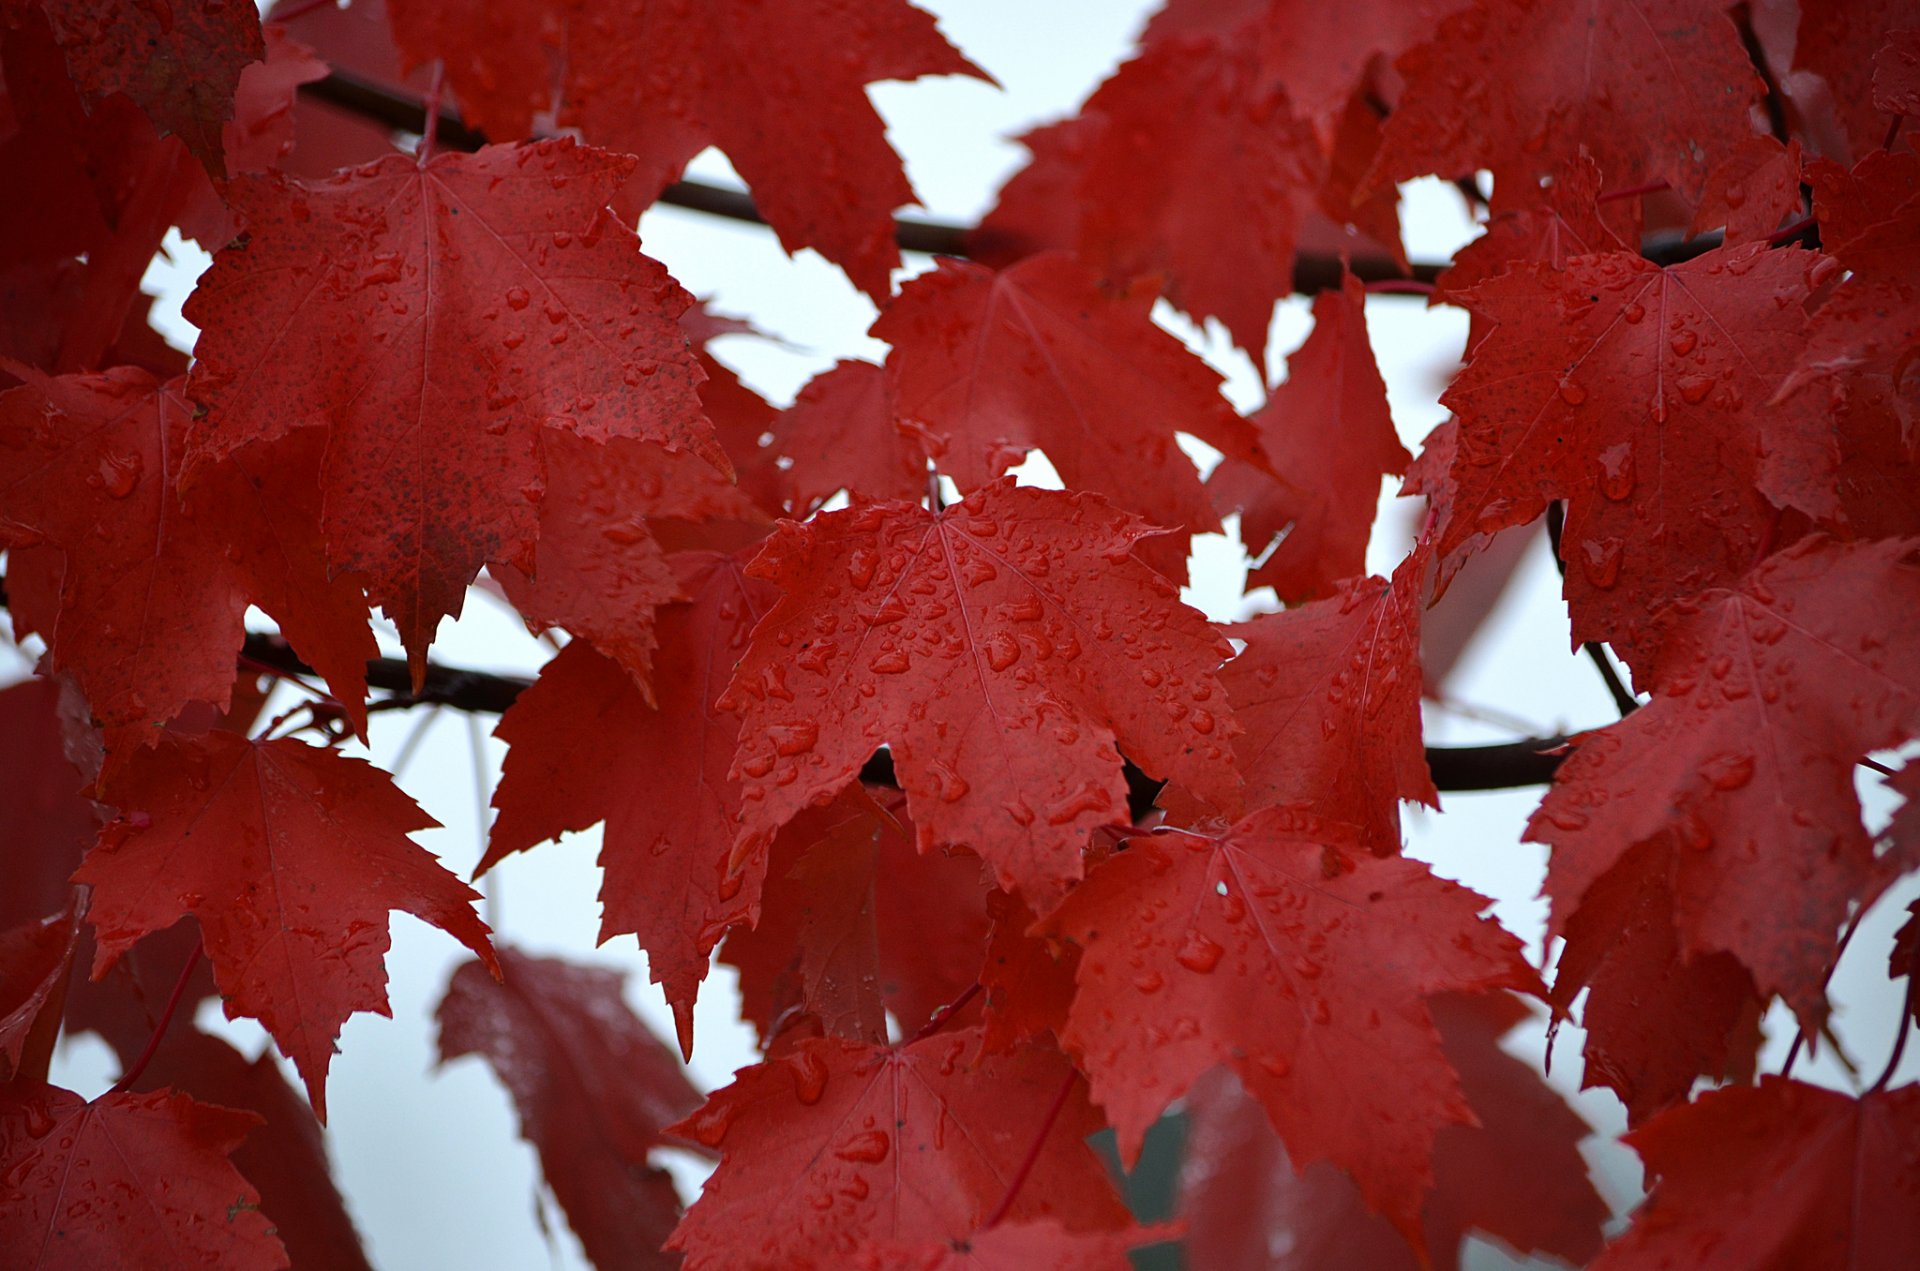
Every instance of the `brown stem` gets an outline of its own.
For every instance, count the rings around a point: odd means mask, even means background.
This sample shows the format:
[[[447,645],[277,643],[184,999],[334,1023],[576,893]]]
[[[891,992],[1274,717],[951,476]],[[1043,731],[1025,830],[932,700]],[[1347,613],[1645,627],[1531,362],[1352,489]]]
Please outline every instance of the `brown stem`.
[[[194,972],[197,968],[203,951],[201,942],[196,941],[144,1049],[122,1076],[106,1093],[121,1093],[129,1090],[140,1077],[158,1049],[165,1034],[169,1028]]]
[[[1046,1140],[1079,1078],[1079,1071],[1070,1069],[1067,1078],[1060,1088],[1045,1116],[1033,1141],[1011,1180],[1005,1193],[990,1215],[982,1223],[979,1230],[984,1231],[992,1228],[1004,1219],[1012,1207],[1037,1161]]]

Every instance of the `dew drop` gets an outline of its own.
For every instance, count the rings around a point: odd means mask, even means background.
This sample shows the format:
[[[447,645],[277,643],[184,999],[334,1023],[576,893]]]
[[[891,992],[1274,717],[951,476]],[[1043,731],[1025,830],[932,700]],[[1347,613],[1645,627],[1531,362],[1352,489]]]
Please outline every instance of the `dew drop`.
[[[818,739],[818,726],[812,720],[800,720],[789,723],[775,725],[768,729],[778,755],[790,757],[805,754],[813,749]]]
[[[524,310],[530,304],[530,293],[523,287],[516,286],[509,289],[505,294],[506,303],[514,310]]]
[[[818,1054],[812,1051],[799,1051],[786,1059],[792,1079],[796,1098],[803,1104],[811,1106],[818,1103],[823,1096],[829,1077],[829,1071],[825,1062]]]
[[[856,1133],[834,1149],[834,1155],[843,1160],[856,1163],[877,1164],[885,1160],[889,1153],[891,1145],[889,1136],[883,1131],[874,1129]]]
[[[1591,585],[1600,590],[1610,590],[1618,584],[1625,541],[1615,536],[1596,540],[1587,540],[1582,543],[1580,561],[1583,574]]]
[[[1755,761],[1751,755],[1738,753],[1724,753],[1708,759],[1702,766],[1702,770],[1709,784],[1717,791],[1730,792],[1743,788],[1751,782],[1755,768]]]
[[[1580,406],[1587,398],[1587,392],[1584,387],[1570,379],[1560,381],[1558,388],[1558,393],[1562,401],[1571,406]]]
[[[877,674],[891,675],[904,673],[911,668],[911,661],[909,656],[904,650],[895,649],[882,651],[869,662],[869,670]]]
[[[1018,661],[1021,655],[1019,643],[1007,632],[995,632],[987,639],[984,650],[989,667],[996,672],[1005,671]]]
[[[139,483],[142,473],[142,460],[138,452],[126,455],[117,455],[109,453],[102,457],[98,469],[101,488],[113,499],[124,499],[131,495]]]
[[[1636,472],[1632,445],[1628,442],[1619,442],[1601,451],[1598,457],[1601,493],[1608,499],[1615,502],[1623,501],[1630,497],[1636,486]]]
[[[1676,382],[1679,393],[1683,400],[1689,404],[1698,404],[1706,398],[1717,382],[1712,375],[1683,375],[1678,378]]]
[[[1684,328],[1671,335],[1669,342],[1669,347],[1676,356],[1685,356],[1693,351],[1698,343],[1698,334],[1690,328]]]
[[[729,1103],[710,1103],[694,1117],[691,1127],[693,1136],[697,1141],[710,1148],[721,1147],[732,1125],[735,1113],[734,1106]]]
[[[1180,948],[1174,956],[1181,965],[1198,974],[1207,974],[1213,971],[1224,955],[1223,947],[1200,931],[1191,930]]]

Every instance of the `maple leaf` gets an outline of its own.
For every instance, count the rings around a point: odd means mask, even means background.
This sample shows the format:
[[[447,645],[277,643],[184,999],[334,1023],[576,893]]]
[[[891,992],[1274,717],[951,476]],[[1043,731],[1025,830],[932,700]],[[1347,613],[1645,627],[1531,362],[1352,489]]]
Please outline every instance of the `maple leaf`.
[[[1791,40],[1792,62],[1797,71],[1810,71],[1821,77],[1824,94],[1801,82],[1801,75],[1787,76],[1782,84],[1806,111],[1831,118],[1816,120],[1839,132],[1823,150],[1840,159],[1861,159],[1882,144],[1889,123],[1877,98],[1883,78],[1882,52],[1895,44],[1898,29],[1917,25],[1910,0],[1858,0],[1844,5],[1811,4],[1799,6],[1799,25]],[[1889,71],[1898,66],[1897,60],[1889,59]]]
[[[1226,1069],[1215,1069],[1197,1081],[1185,1101],[1190,1119],[1178,1210],[1188,1223],[1187,1256],[1193,1264],[1229,1271],[1395,1271],[1426,1266],[1445,1271],[1459,1267],[1462,1238],[1471,1230],[1489,1233],[1514,1250],[1546,1252],[1578,1265],[1597,1252],[1608,1209],[1593,1188],[1577,1147],[1591,1129],[1530,1066],[1502,1052],[1498,1039],[1531,1016],[1517,1000],[1505,995],[1441,994],[1428,1003],[1477,1124],[1447,1125],[1435,1137],[1433,1167],[1436,1181],[1422,1215],[1423,1250],[1417,1251],[1386,1220],[1368,1210],[1353,1182],[1322,1161],[1298,1172],[1253,1100]]]
[[[537,446],[543,431],[564,430],[600,441],[629,436],[694,450],[726,470],[694,391],[699,379],[676,321],[690,299],[603,208],[631,161],[559,140],[416,161],[396,155],[313,187],[281,176],[243,176],[229,188],[248,235],[219,252],[187,304],[187,317],[203,328],[188,394],[206,410],[188,434],[188,469],[306,424],[327,426],[323,519],[332,565],[364,572],[370,594],[399,625],[417,678],[438,619],[459,612],[465,586],[484,561],[518,559],[533,546],[542,473]]]
[[[1602,218],[1597,199],[1602,190],[1602,174],[1590,156],[1582,155],[1557,167],[1549,184],[1502,181],[1495,194],[1498,201],[1480,235],[1457,252],[1448,268],[1436,281],[1436,295],[1453,303],[1480,283],[1508,271],[1517,264],[1539,263],[1563,270],[1570,258],[1628,249]]]
[[[886,367],[896,419],[923,442],[935,465],[965,492],[983,487],[1039,447],[1069,487],[1099,493],[1158,525],[1200,533],[1220,527],[1198,477],[1175,446],[1176,429],[1252,462],[1258,453],[1252,432],[1220,394],[1221,377],[1151,320],[1154,288],[1104,289],[1094,274],[1066,253],[1048,251],[1001,271],[943,258],[935,271],[909,281],[873,324],[870,334],[893,345]],[[1133,475],[1148,470],[1160,476],[1144,486]]]
[[[1039,1049],[967,1062],[979,1041],[977,1029],[938,1034],[894,1049],[831,1039],[803,1040],[784,1056],[743,1069],[697,1113],[667,1130],[721,1151],[721,1161],[668,1243],[685,1252],[688,1271],[712,1267],[842,1267],[868,1241],[948,1242],[966,1239],[1001,1202],[1031,1152],[1031,1173],[1047,1186],[1022,1189],[1005,1216],[1011,1223],[1053,1219],[1074,1232],[1123,1228],[1126,1215],[1103,1165],[1082,1140],[1099,1127],[1070,1067],[1058,1053]]]
[[[452,935],[492,965],[486,929],[469,906],[478,897],[405,835],[438,824],[367,763],[290,740],[255,742],[215,731],[188,739],[169,738],[132,759],[109,793],[123,814],[106,828],[74,878],[94,888],[89,913],[98,944],[92,974],[97,980],[138,938],[193,914],[229,1016],[255,1016],[296,1064],[318,1116],[325,1117],[324,1084],[340,1025],[356,1009],[387,1013],[383,959],[389,943],[387,910],[401,907]]]
[[[1271,585],[1284,603],[1328,594],[1343,580],[1365,572],[1365,552],[1385,474],[1403,474],[1412,458],[1398,440],[1367,334],[1362,284],[1348,273],[1339,291],[1323,291],[1314,298],[1312,334],[1288,360],[1288,376],[1253,417],[1261,448],[1278,479],[1239,459],[1226,457],[1207,483],[1217,508],[1242,512],[1241,537],[1253,557],[1272,547],[1247,576],[1247,589]]]
[[[740,970],[741,1012],[770,1043],[791,1011],[817,1016],[826,1035],[883,1043],[890,1011],[908,1035],[972,985],[984,955],[987,936],[986,889],[979,860],[969,855],[917,854],[896,793],[884,809],[858,787],[851,787],[826,808],[802,812],[774,841],[759,915],[753,926],[733,928],[720,957]]]
[[[1876,109],[1885,114],[1908,117],[1920,116],[1920,29],[1887,31],[1887,42],[1875,53],[1873,61],[1873,103]]]
[[[740,732],[740,722],[713,704],[754,623],[772,602],[771,587],[743,576],[730,557],[690,553],[674,561],[681,586],[692,601],[663,607],[657,619],[656,705],[648,702],[628,671],[582,642],[569,643],[503,717],[496,734],[510,746],[493,803],[499,811],[479,873],[512,853],[603,820],[600,941],[630,931],[647,951],[652,981],[662,984],[675,1013],[683,1053],[692,1051],[692,1004],[708,968],[709,954],[728,926],[749,920],[757,905],[765,860],[729,876],[725,868],[740,806],[739,787],[727,773]]]
[[[0,785],[0,842],[9,845],[0,854],[0,930],[37,922],[67,906],[73,890],[68,878],[98,831],[99,815],[80,789],[88,782],[69,759],[63,746],[60,680],[45,676],[0,688],[0,772],[8,775]],[[19,553],[10,553],[7,583],[11,594]]]
[[[71,903],[66,911],[0,932],[0,1082],[45,1078],[63,1007],[63,991],[71,969],[79,914]]]
[[[1455,496],[1437,530],[1437,550],[1450,554],[1471,536],[1532,521],[1552,498],[1568,502],[1562,548],[1574,641],[1605,639],[1643,654],[1635,636],[1649,611],[1663,603],[1737,578],[1756,557],[1777,516],[1758,488],[1769,470],[1831,471],[1831,442],[1811,414],[1765,407],[1799,353],[1807,320],[1800,306],[1822,269],[1818,254],[1755,245],[1714,251],[1666,270],[1624,252],[1575,257],[1561,271],[1537,264],[1496,276],[1462,297],[1475,314],[1497,324],[1473,349],[1468,364],[1442,399],[1460,418],[1452,475]]]
[[[1649,1198],[1635,1213],[1634,1225],[1592,1264],[1595,1271],[1657,1266],[1683,1266],[1709,1271],[1772,1265],[1821,1270],[1904,1267],[1920,1243],[1920,1085],[1869,1093],[1860,1099],[1769,1075],[1755,1088],[1732,1087],[1710,1092],[1624,1136],[1644,1160],[1652,1186]]]
[[[1586,150],[1616,187],[1663,180],[1690,202],[1697,198],[1712,164],[1754,132],[1747,110],[1764,92],[1734,25],[1715,0],[1588,0],[1575,4],[1539,3],[1535,0],[1481,0],[1441,21],[1434,37],[1395,60],[1407,85],[1386,125],[1380,150],[1364,192],[1427,173],[1447,177],[1523,163],[1541,172]]]
[[[1763,995],[1782,994],[1808,1029],[1817,1029],[1826,1012],[1824,985],[1837,931],[1855,902],[1866,903],[1911,860],[1877,858],[1860,818],[1851,762],[1866,752],[1896,746],[1920,731],[1920,579],[1910,540],[1842,546],[1815,537],[1774,556],[1735,589],[1712,590],[1668,611],[1651,676],[1653,701],[1618,723],[1581,737],[1527,828],[1527,838],[1553,845],[1547,881],[1556,933],[1595,884],[1635,846],[1660,836],[1681,951],[1688,958],[1725,949],[1746,965]]]
[[[177,1092],[197,1101],[261,1118],[231,1155],[233,1166],[259,1193],[259,1207],[295,1267],[324,1267],[332,1271],[372,1271],[330,1169],[323,1132],[305,1098],[288,1081],[270,1053],[249,1060],[226,1041],[189,1028],[174,1027],[131,1087],[136,1091]],[[143,1049],[150,1033],[143,1027],[137,1044]]]
[[[258,1205],[259,1195],[226,1159],[259,1119],[251,1114],[200,1104],[181,1094],[108,1092],[92,1102],[59,1087],[17,1081],[0,1087],[0,1177],[6,1180],[0,1206],[0,1243],[25,1265],[56,1271],[112,1267],[216,1264],[244,1271],[265,1271],[289,1266],[285,1251]]]
[[[359,726],[364,727],[365,664],[376,652],[356,580],[346,576],[329,579],[312,524],[311,473],[319,458],[309,439],[289,437],[272,451],[249,447],[214,468],[184,498],[176,490],[192,411],[178,380],[162,383],[138,368],[121,368],[105,375],[38,377],[0,397],[0,489],[6,493],[0,538],[17,545],[47,543],[65,554],[56,621],[48,632],[54,668],[72,674],[105,730],[110,752],[152,738],[152,724],[174,719],[190,702],[227,703],[248,601],[256,601],[278,618],[291,642],[319,666]]]
[[[1131,556],[1135,545],[1154,531],[1096,496],[1019,488],[1004,478],[937,514],[903,503],[867,505],[817,516],[804,526],[783,521],[749,569],[785,593],[755,630],[720,705],[741,714],[741,744],[731,773],[741,782],[743,807],[735,857],[761,846],[802,807],[843,787],[881,743],[889,744],[923,852],[940,843],[969,846],[990,864],[1003,888],[1020,890],[1043,912],[1081,872],[1080,850],[1093,827],[1125,822],[1126,802],[1116,742],[1143,768],[1179,782],[1216,807],[1234,809],[1239,794],[1228,747],[1237,730],[1214,671],[1230,648],[1199,614],[1177,603],[1172,585]]]
[[[671,1267],[680,1260],[660,1250],[680,1213],[680,1205],[669,1175],[646,1164],[649,1150],[660,1143],[662,1128],[693,1110],[701,1102],[676,1058],[625,1005],[619,972],[499,949],[499,982],[481,962],[468,962],[455,971],[436,1013],[440,1062],[475,1053],[485,1058],[513,1096],[523,1134],[539,1151],[542,1174],[595,1266]]]
[[[1801,154],[1797,139],[1784,146],[1773,137],[1752,137],[1740,143],[1710,171],[1688,233],[1696,234],[1715,226],[1724,226],[1724,241],[1730,245],[1768,238],[1787,216],[1801,210]]]
[[[1419,588],[1425,572],[1426,554],[1417,553],[1399,567],[1391,583],[1375,578],[1349,581],[1334,596],[1229,628],[1247,646],[1221,673],[1231,703],[1246,729],[1234,745],[1249,803],[1311,806],[1319,815],[1357,827],[1369,848],[1384,855],[1400,850],[1398,802],[1409,798],[1437,808],[1438,798],[1424,755],[1420,719]]]
[[[244,69],[267,55],[256,7],[219,0],[176,0],[152,6],[135,0],[33,0],[17,8],[36,8],[44,16],[76,86],[93,101],[122,93],[138,105],[162,134],[177,134],[212,177],[224,178],[223,125],[233,116],[235,95]]]
[[[989,1053],[1001,1053],[1028,1039],[1063,1031],[1074,996],[1078,949],[1030,935],[1038,919],[1020,897],[996,890],[988,896],[987,909],[991,919],[986,960],[979,977],[986,999],[983,1009],[983,1046]]]
[[[890,212],[916,199],[865,91],[872,81],[949,74],[992,80],[945,41],[930,15],[900,0],[816,0],[767,6],[741,0],[670,6],[626,0],[525,0],[513,5],[389,0],[396,40],[415,65],[441,58],[467,117],[496,139],[528,136],[535,113],[559,101],[558,120],[598,144],[639,156],[632,197],[639,208],[651,202],[699,150],[714,144],[727,155],[788,252],[814,246],[876,300],[885,299],[898,258]],[[564,70],[557,92],[550,83],[549,50],[562,50]]]
[[[958,1241],[892,1242],[867,1244],[858,1251],[856,1265],[866,1271],[1019,1271],[1042,1266],[1058,1271],[1125,1271],[1133,1265],[1127,1254],[1131,1249],[1172,1239],[1178,1230],[1172,1227],[1143,1228],[1131,1227],[1116,1231],[1075,1232],[1050,1219],[1024,1223],[1004,1223],[978,1231]]]
[[[653,443],[619,439],[602,444],[565,433],[554,433],[543,439],[548,488],[540,506],[540,532],[530,575],[507,563],[494,567],[504,592],[533,631],[561,625],[627,667],[645,692],[651,693],[655,609],[661,604],[684,597],[674,570],[649,526],[652,518],[675,517],[698,521],[717,516],[755,517],[751,504],[716,471],[687,452],[670,452]]]
[[[1549,998],[1557,1026],[1585,990],[1582,1089],[1604,1086],[1619,1096],[1633,1125],[1688,1097],[1698,1079],[1751,1081],[1761,1036],[1758,1022],[1765,1006],[1746,967],[1727,952],[1691,953],[1681,946],[1669,869],[1675,858],[1669,835],[1633,847],[1616,867],[1589,886],[1558,930],[1564,937]]]
[[[786,470],[787,496],[794,513],[811,513],[841,489],[878,501],[915,499],[924,495],[928,474],[923,448],[897,429],[885,369],[872,363],[844,360],[808,381],[792,405],[771,424],[774,452],[789,462]]]
[[[1487,901],[1411,860],[1360,855],[1351,831],[1289,809],[1267,807],[1214,837],[1189,831],[1138,839],[1091,874],[1039,928],[1081,946],[1076,997],[1062,1041],[1088,1074],[1093,1097],[1115,1126],[1123,1162],[1135,1161],[1147,1127],[1209,1067],[1227,1063],[1258,1099],[1299,1165],[1328,1159],[1353,1175],[1368,1203],[1415,1240],[1434,1138],[1443,1125],[1473,1121],[1422,998],[1437,991],[1503,988],[1539,991],[1514,937],[1479,915]]]

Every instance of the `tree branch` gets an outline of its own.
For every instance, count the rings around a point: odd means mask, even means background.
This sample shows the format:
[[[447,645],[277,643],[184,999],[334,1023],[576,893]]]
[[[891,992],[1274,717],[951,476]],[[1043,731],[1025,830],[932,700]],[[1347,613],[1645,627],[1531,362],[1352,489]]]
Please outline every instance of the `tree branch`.
[[[1479,746],[1428,746],[1425,754],[1436,785],[1442,791],[1454,793],[1497,790],[1550,783],[1569,738],[1558,736]],[[452,668],[429,662],[423,692],[412,695],[410,672],[403,658],[378,658],[367,664],[369,686],[393,694],[387,701],[408,704],[437,704],[463,711],[490,714],[503,713],[532,681],[520,676]],[[249,633],[242,656],[256,666],[286,675],[307,676],[314,673],[277,634]],[[1140,814],[1150,807],[1162,784],[1128,762],[1125,769],[1130,802]],[[890,754],[884,750],[875,754],[862,769],[862,779],[870,783],[898,787]]]
[[[302,94],[393,129],[419,135],[425,132],[425,113],[419,97],[337,68],[327,78],[299,86]],[[749,193],[684,179],[669,186],[659,199],[662,203],[745,223],[765,224]],[[900,216],[895,222],[895,239],[901,251],[957,257],[969,256],[967,241],[974,227]],[[1304,294],[1341,286],[1340,257],[1329,253],[1300,253],[1295,258],[1294,289]],[[483,134],[463,122],[454,110],[442,108],[436,126],[436,144],[444,150],[477,150],[488,141]],[[1406,281],[1408,276],[1383,255],[1354,259],[1350,268],[1361,281]],[[1414,263],[1412,280],[1429,284],[1447,267],[1442,263]]]

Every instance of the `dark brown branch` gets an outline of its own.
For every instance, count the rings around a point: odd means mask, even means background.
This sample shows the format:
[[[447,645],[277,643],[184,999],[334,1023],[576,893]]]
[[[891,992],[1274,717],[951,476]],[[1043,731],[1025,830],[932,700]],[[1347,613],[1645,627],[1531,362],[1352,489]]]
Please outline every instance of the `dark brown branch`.
[[[426,118],[419,98],[349,72],[336,70],[324,79],[300,86],[302,94],[399,131],[422,134]],[[668,187],[659,200],[663,203],[745,223],[765,224],[749,193],[699,182],[679,181]],[[901,251],[959,257],[969,255],[967,241],[973,227],[906,217],[895,220],[895,239]],[[1295,258],[1294,290],[1309,293],[1340,286],[1341,266],[1338,256],[1322,253],[1301,253]],[[453,110],[440,111],[435,140],[441,149],[473,151],[486,143],[486,137],[463,122]],[[1354,259],[1351,269],[1362,282],[1406,279],[1408,275],[1384,257]],[[1414,263],[1411,278],[1430,284],[1446,266],[1432,263]]]
[[[1549,783],[1560,762],[1567,738],[1559,736],[1490,745],[1453,747],[1428,746],[1425,753],[1437,788],[1447,792],[1488,791]],[[405,660],[381,657],[368,663],[369,686],[393,694],[389,701],[437,704],[460,710],[490,714],[503,712],[532,681],[520,676],[456,669],[429,662],[425,687],[419,695],[410,694],[411,679]],[[306,676],[313,673],[278,636],[253,632],[247,638],[243,655],[252,664],[285,674]],[[1128,763],[1125,770],[1131,805],[1143,816],[1163,784]],[[862,768],[862,779],[878,785],[897,785],[890,754],[882,749]]]

